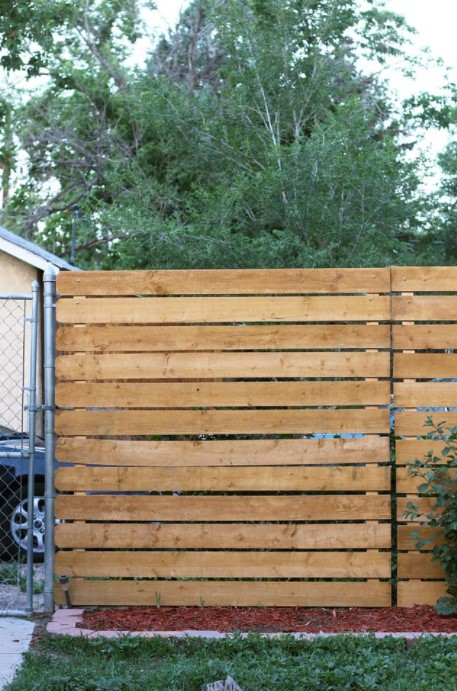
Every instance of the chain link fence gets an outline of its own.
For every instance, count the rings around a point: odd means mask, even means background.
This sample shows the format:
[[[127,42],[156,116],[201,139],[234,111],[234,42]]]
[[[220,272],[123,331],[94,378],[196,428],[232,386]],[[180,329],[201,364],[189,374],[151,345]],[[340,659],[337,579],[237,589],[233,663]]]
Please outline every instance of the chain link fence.
[[[0,614],[29,613],[39,607],[39,602],[33,602],[34,595],[39,595],[41,570],[39,562],[44,555],[44,449],[36,443],[36,377],[38,313],[38,287],[35,283],[31,295],[0,296]]]

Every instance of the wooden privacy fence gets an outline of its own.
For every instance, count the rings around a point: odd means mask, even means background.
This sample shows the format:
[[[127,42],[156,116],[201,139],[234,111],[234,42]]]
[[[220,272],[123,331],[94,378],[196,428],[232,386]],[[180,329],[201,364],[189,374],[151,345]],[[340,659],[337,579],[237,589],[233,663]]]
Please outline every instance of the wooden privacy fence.
[[[397,414],[395,432],[406,437],[397,446],[399,465],[422,445],[406,438],[421,435],[423,413],[412,413],[408,408],[455,405],[456,382],[424,384],[425,380],[457,377],[454,354],[430,354],[426,351],[454,348],[457,271],[450,268],[103,272],[59,274],[58,280],[56,425],[58,460],[74,464],[56,472],[56,517],[64,521],[56,526],[56,574],[71,576],[71,598],[74,605],[157,604],[355,606],[386,606],[392,603],[392,517],[394,509],[390,454],[392,349],[397,405],[408,409]],[[444,583],[418,581],[429,556],[413,552],[408,524],[398,528],[399,578],[400,603],[432,600]],[[401,494],[414,494],[414,485],[401,464],[396,481]],[[404,506],[405,498],[398,501],[399,519]],[[441,578],[435,568],[429,578]]]

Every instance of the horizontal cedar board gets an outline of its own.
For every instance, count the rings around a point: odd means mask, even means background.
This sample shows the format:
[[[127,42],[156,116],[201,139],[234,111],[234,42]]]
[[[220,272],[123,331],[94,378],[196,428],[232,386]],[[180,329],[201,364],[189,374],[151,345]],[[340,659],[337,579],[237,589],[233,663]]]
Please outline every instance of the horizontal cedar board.
[[[243,551],[222,552],[218,551],[134,551],[127,552],[98,550],[94,552],[58,552],[55,561],[55,574],[76,577],[176,578],[389,578],[391,574],[391,556],[389,552],[353,552],[329,551],[325,552]]]
[[[419,526],[409,524],[411,525],[399,525],[397,533],[397,550],[415,550],[415,545],[419,539],[430,539],[434,541],[423,547],[423,550],[431,550],[436,541],[443,542],[442,537],[440,540],[435,539],[436,529],[433,529],[428,526]],[[418,536],[413,538],[412,534],[413,531],[417,532]]]
[[[174,581],[86,581],[72,578],[69,589],[72,606],[80,606],[153,605],[159,601],[162,606],[254,606],[266,606],[351,607],[355,606],[368,607],[385,607],[391,605],[391,583],[374,581],[360,582],[292,582],[276,581],[254,582],[232,581]],[[65,604],[65,597],[61,588],[57,588],[55,594],[57,604]]]
[[[61,383],[56,386],[56,404],[61,407],[178,408],[209,407],[311,406],[358,405],[388,405],[390,401],[390,383],[386,381],[326,381],[296,382],[259,382],[131,383]],[[453,384],[452,389],[457,396],[457,384]]]
[[[216,294],[333,293],[367,293],[388,292],[390,288],[390,274],[387,268],[367,269],[264,269],[212,270],[167,270],[145,271],[102,271],[70,273],[65,272],[57,277],[57,290],[60,295],[138,295]]]
[[[457,378],[457,354],[423,353],[395,353],[393,357],[393,376],[397,378],[411,378],[415,379],[436,378]]]
[[[357,439],[284,439],[169,441],[110,440],[61,437],[57,439],[57,458],[61,461],[107,465],[118,465],[152,467],[164,465],[175,467],[198,466],[241,466],[346,463],[374,463],[389,461],[389,437],[371,436]]]
[[[386,495],[356,495],[266,496],[166,496],[98,495],[78,496],[60,495],[56,497],[55,508],[56,517],[63,520],[137,521],[209,521],[213,522],[262,521],[351,520],[374,519],[378,520],[390,518],[390,498]]]
[[[56,374],[59,379],[68,381],[75,380],[132,379],[139,380],[149,379],[248,378],[296,377],[390,377],[390,354],[385,352],[225,352],[223,353],[182,353],[80,354],[58,356],[56,362]]]
[[[394,406],[415,407],[430,406],[457,407],[457,380],[453,382],[406,382],[394,384]]]
[[[235,523],[229,524],[219,523],[213,524],[119,523],[68,523],[58,523],[55,527],[56,544],[59,548],[106,549],[283,549],[371,549],[391,548],[391,527],[388,523],[342,524],[249,524]]]
[[[361,324],[318,325],[246,325],[240,324],[217,326],[210,325],[168,326],[100,326],[94,325],[61,327],[57,329],[57,350],[68,352],[114,352],[185,351],[218,350],[305,349],[358,348],[390,348],[390,333],[388,324],[374,325]]]
[[[253,473],[250,467],[160,468],[90,467],[81,467],[59,468],[56,472],[56,487],[60,492],[91,491],[232,491],[365,491],[390,489],[390,468],[370,465],[366,467],[341,466],[327,467],[316,466],[312,467],[291,466],[285,467],[266,466],[258,473]]]
[[[405,512],[409,510],[407,506],[410,501],[417,507],[419,511],[425,514],[429,512],[434,502],[433,498],[429,497],[419,497],[415,495],[411,495],[404,497],[400,496],[397,500],[397,520],[401,522],[410,522],[413,530],[416,522],[424,521],[425,519],[420,517],[414,521],[409,517],[405,517]]]
[[[398,493],[411,494],[418,494],[418,487],[422,485],[426,482],[422,477],[410,475],[407,467],[399,467],[397,470],[396,488]],[[453,476],[457,475],[457,468],[451,471]]]
[[[396,321],[398,320],[417,321],[457,321],[457,295],[432,295],[422,296],[414,295],[412,296],[396,296],[392,297],[392,319]]]
[[[79,410],[71,411],[56,411],[56,433],[63,435],[113,436],[132,435],[235,434],[266,434],[335,433],[378,433],[389,432],[389,411],[374,409],[344,409],[336,410],[302,409],[250,410],[180,410],[179,412],[162,410],[92,411]]]
[[[410,463],[417,459],[424,460],[425,456],[431,451],[436,455],[440,457],[443,449],[446,445],[446,442],[441,441],[423,440],[396,440],[396,461],[397,465]]]
[[[313,296],[309,297],[293,296],[267,297],[175,297],[159,298],[63,298],[57,302],[57,321],[63,323],[108,323],[129,324],[180,323],[273,322],[343,321],[390,320],[390,296]]]
[[[448,349],[457,349],[457,330],[454,324],[408,325],[392,325],[392,341],[394,349],[431,349],[435,350]]]
[[[407,553],[398,553],[398,578],[402,578],[415,579],[419,578],[434,579],[444,579],[444,572],[439,562],[432,562],[432,557],[430,553],[424,552],[411,552]]]
[[[411,580],[409,581],[400,581],[397,586],[397,606],[402,607],[412,607],[415,605],[436,605],[437,599],[447,594],[445,582],[441,581],[431,581]]]
[[[393,292],[446,292],[457,291],[457,267],[449,266],[436,266],[428,267],[426,266],[422,267],[391,267],[391,288]]]
[[[398,411],[395,415],[395,434],[406,436],[425,436],[433,429],[428,426],[423,425],[430,416],[436,424],[441,422],[445,422],[444,428],[457,426],[457,413],[446,411]]]

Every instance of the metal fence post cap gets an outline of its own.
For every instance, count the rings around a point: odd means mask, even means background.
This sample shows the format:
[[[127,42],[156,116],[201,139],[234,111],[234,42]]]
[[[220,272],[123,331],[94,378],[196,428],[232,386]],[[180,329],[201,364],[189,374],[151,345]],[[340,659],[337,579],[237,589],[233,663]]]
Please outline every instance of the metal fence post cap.
[[[59,270],[56,266],[49,262],[46,265],[43,277],[45,281],[46,280],[55,280],[55,279],[59,272]]]

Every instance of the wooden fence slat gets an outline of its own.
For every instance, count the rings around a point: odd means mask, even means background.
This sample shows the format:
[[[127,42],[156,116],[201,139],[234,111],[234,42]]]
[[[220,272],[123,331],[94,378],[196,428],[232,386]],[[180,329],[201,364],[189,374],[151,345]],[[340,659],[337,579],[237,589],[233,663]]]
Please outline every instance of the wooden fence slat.
[[[175,467],[200,466],[209,466],[308,465],[331,463],[376,463],[389,461],[389,438],[371,435],[363,438],[353,439],[239,439],[233,440],[161,441],[117,440],[58,437],[56,451],[58,460],[82,464],[90,463],[102,465],[122,465],[140,467],[152,467],[165,465]]]
[[[390,333],[388,324],[375,325],[359,324],[286,325],[248,325],[240,324],[217,326],[210,325],[162,326],[121,326],[105,325],[63,326],[57,330],[57,350],[68,352],[116,352],[187,351],[230,350],[295,349],[293,350],[344,348],[390,348]]]
[[[180,410],[179,415],[174,411],[168,410],[87,411],[83,410],[65,411],[57,411],[56,420],[56,433],[64,435],[136,435],[235,434],[287,434],[322,433],[387,433],[389,429],[389,410],[346,409],[338,410],[300,409],[250,410]]]
[[[428,417],[431,417],[435,423],[445,422],[444,428],[457,426],[457,413],[446,411],[413,411],[408,410],[395,412],[395,434],[407,436],[424,436],[432,430],[432,428],[424,425]]]
[[[366,582],[292,582],[276,581],[254,582],[232,581],[120,581],[116,580],[104,581],[83,581],[74,578],[70,583],[70,595],[73,606],[155,605],[158,601],[163,606],[173,605],[190,606],[259,606],[267,604],[273,606],[342,607],[362,606],[371,607],[383,607],[391,605],[391,591],[389,583],[370,580]],[[62,588],[56,590],[56,604],[65,604]]]
[[[388,552],[373,551],[368,554],[364,552],[298,552],[234,551],[229,553],[221,551],[150,551],[110,552],[98,551],[75,552],[61,551],[55,557],[55,574],[77,577],[179,578],[389,578],[391,557]]]
[[[457,320],[457,295],[415,295],[411,296],[392,296],[392,318],[396,321],[453,321]]]
[[[427,526],[419,526],[415,524],[410,524],[406,525],[399,525],[397,531],[397,550],[414,550],[416,544],[419,539],[432,539],[432,542],[423,547],[423,551],[429,551],[433,548],[433,544],[438,541],[443,542],[436,535],[436,529],[433,529]],[[413,537],[412,534],[413,531],[418,534],[418,537]]]
[[[58,495],[55,502],[56,518],[68,520],[127,521],[189,521],[193,522],[206,521],[214,522],[263,521],[297,521],[390,519],[390,497],[386,495],[367,496],[363,495],[335,495],[255,496],[194,496],[96,495],[80,496]]]
[[[386,296],[313,296],[309,297],[275,296],[273,297],[175,297],[142,299],[138,298],[63,298],[57,302],[57,321],[64,323],[97,323],[138,324],[260,322],[290,322],[341,321],[388,320],[390,316],[390,298]]]
[[[55,528],[56,543],[59,548],[68,549],[236,549],[383,549],[391,547],[391,527],[387,523],[289,524],[271,524],[215,523],[209,524],[125,523],[99,523],[68,522],[57,524]],[[405,549],[410,549],[413,543],[409,543]]]
[[[418,495],[418,487],[424,484],[425,480],[421,477],[409,474],[409,467],[397,467],[397,475],[396,488],[398,493],[411,494]],[[453,476],[457,476],[457,470],[449,472]]]
[[[266,466],[258,473],[253,473],[251,467],[237,467],[219,468],[210,467],[202,468],[145,468],[73,467],[57,469],[55,482],[58,491],[65,492],[96,491],[112,492],[135,491],[231,491],[349,491],[390,490],[390,469],[386,467],[369,466],[365,467],[332,467],[328,468],[317,466],[304,468],[299,466],[285,467]]]
[[[433,324],[395,325],[392,325],[392,341],[394,349],[435,349],[439,350],[450,349],[457,349],[457,330],[453,324]]]
[[[396,450],[395,459],[397,465],[412,463],[415,459],[424,460],[428,452],[432,451],[433,454],[441,458],[442,451],[447,443],[443,441],[439,442],[430,440],[396,440]]]
[[[269,294],[280,293],[284,294],[303,293],[369,293],[388,292],[390,288],[390,270],[385,268],[332,269],[252,269],[222,270],[179,270],[87,272],[62,272],[57,278],[57,289],[60,295],[84,295],[93,296],[128,295],[231,294]]]
[[[446,595],[446,587],[444,581],[432,581],[410,580],[405,582],[399,581],[397,588],[397,605],[400,607],[411,607],[424,604],[431,605],[435,605],[439,597]]]
[[[62,407],[177,408],[210,407],[314,406],[359,405],[388,405],[390,400],[390,385],[388,381],[352,381],[296,382],[260,382],[132,383],[82,383],[58,384],[56,388],[56,404]]]
[[[391,268],[391,290],[394,292],[444,292],[457,291],[457,268],[452,266],[412,267],[407,267],[399,266]]]
[[[393,376],[396,378],[411,378],[415,379],[436,378],[457,378],[457,354],[417,353],[400,353],[394,354],[393,363]]]
[[[396,406],[413,407],[432,406],[439,407],[457,407],[457,382],[407,382],[403,383],[394,383],[394,400]]]
[[[390,354],[386,352],[245,352],[202,353],[173,353],[89,354],[58,356],[56,360],[56,375],[60,381],[85,380],[132,380],[168,379],[253,378],[358,377],[390,377]]]
[[[415,494],[404,497],[400,496],[397,499],[397,520],[400,522],[407,522],[411,523],[411,529],[414,530],[414,524],[425,519],[420,518],[415,521],[405,517],[405,512],[409,511],[408,507],[408,503],[411,502],[415,505],[422,514],[429,513],[434,502],[433,497],[422,497]]]
[[[432,562],[432,558],[430,552],[418,552],[401,553],[398,554],[398,578],[419,579],[444,579],[444,572],[439,562]]]

